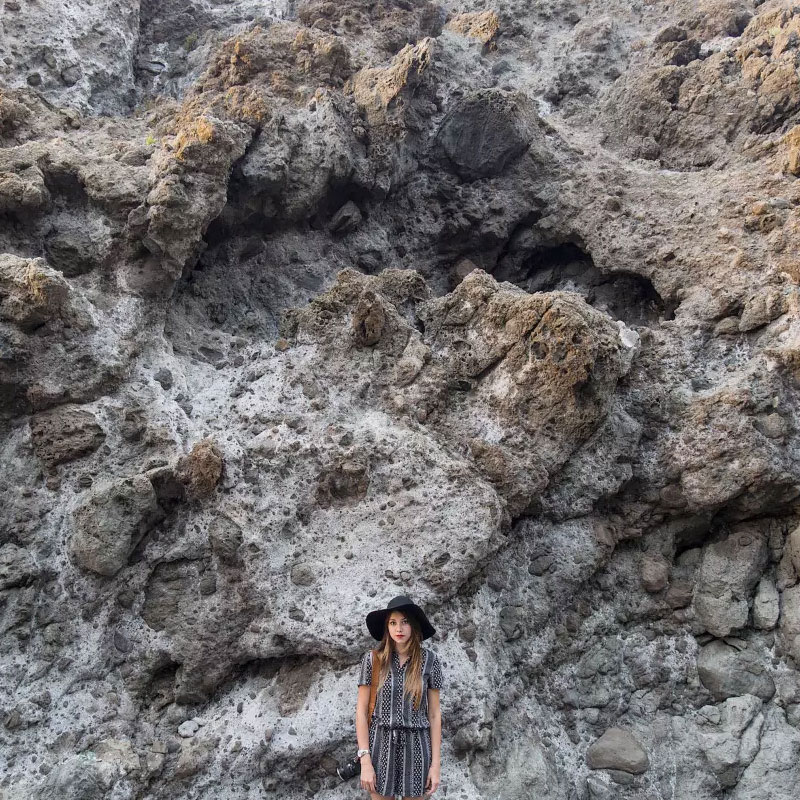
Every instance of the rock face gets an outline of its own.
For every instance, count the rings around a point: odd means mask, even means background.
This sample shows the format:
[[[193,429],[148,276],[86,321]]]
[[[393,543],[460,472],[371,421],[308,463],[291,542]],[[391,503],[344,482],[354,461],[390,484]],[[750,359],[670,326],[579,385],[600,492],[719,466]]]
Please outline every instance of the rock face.
[[[800,780],[800,268],[800,10],[779,0],[524,2],[153,0],[96,3],[0,1],[0,634],[0,799],[350,798],[334,772],[353,751],[356,665],[370,643],[362,618],[396,594],[409,594],[429,611],[439,633],[430,643],[444,664],[442,779],[448,797],[561,800],[794,800]]]

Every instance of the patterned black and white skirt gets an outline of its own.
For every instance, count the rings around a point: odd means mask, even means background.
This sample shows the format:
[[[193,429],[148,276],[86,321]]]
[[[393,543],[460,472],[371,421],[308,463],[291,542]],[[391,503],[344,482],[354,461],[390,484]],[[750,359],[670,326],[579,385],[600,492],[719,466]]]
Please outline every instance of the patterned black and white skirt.
[[[371,758],[376,774],[376,791],[383,796],[423,797],[432,757],[430,732],[429,728],[391,728],[373,723],[370,727],[369,738]]]

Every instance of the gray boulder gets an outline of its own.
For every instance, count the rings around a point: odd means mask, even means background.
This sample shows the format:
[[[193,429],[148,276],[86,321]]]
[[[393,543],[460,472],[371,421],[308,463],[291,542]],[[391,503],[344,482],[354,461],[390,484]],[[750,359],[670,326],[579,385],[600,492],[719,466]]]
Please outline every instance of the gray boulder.
[[[703,684],[712,694],[717,701],[746,694],[754,695],[764,700],[768,700],[775,694],[775,683],[765,671],[757,656],[750,650],[740,651],[720,641],[713,641],[700,650],[697,666],[700,679]]]
[[[753,620],[756,627],[765,630],[772,630],[777,623],[780,610],[780,601],[779,594],[773,580],[765,577],[759,583],[753,605]]]
[[[536,117],[526,98],[519,94],[493,89],[484,89],[476,92],[461,100],[445,117],[437,135],[438,143],[457,174],[466,180],[497,176],[528,148],[533,132],[531,121]]]
[[[153,486],[145,475],[137,475],[130,478],[104,482],[92,491],[88,499],[73,512],[74,529],[69,545],[69,552],[73,562],[83,569],[108,577],[112,576],[122,568],[133,550],[145,534],[164,517],[164,512],[158,504]]]
[[[695,590],[694,605],[698,620],[712,634],[720,637],[729,635],[733,630],[744,627],[747,623],[749,611],[749,600],[767,560],[768,552],[766,542],[762,532],[753,524],[749,523],[736,527],[725,540],[710,544],[705,550]]]
[[[649,766],[648,755],[640,743],[631,732],[620,728],[613,727],[606,730],[603,735],[592,744],[587,751],[586,758],[588,766],[592,769],[612,769],[634,774],[640,774],[646,771]]]

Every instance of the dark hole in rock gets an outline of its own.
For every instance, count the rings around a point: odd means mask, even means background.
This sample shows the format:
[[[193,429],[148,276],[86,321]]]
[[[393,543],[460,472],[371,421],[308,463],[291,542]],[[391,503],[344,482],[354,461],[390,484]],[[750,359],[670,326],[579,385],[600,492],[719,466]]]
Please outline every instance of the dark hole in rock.
[[[203,238],[208,248],[216,247],[223,244],[231,235],[230,227],[227,220],[223,216],[219,216],[210,222]],[[195,268],[202,268],[201,263]]]
[[[647,278],[634,274],[621,272],[605,273],[596,268],[590,255],[573,242],[568,242],[555,245],[537,248],[532,251],[518,269],[502,274],[503,269],[497,270],[494,276],[501,280],[509,280],[529,292],[569,291],[578,293],[592,306],[629,325],[652,325],[664,319],[671,319],[673,313]]]
[[[82,180],[75,169],[66,168],[43,162],[41,166],[44,176],[45,184],[52,195],[66,199],[74,203],[79,201],[85,203],[88,199]]]
[[[144,688],[144,693],[149,700],[154,710],[158,711],[174,702],[174,689],[176,674],[180,666],[178,662],[170,661],[160,664]]]

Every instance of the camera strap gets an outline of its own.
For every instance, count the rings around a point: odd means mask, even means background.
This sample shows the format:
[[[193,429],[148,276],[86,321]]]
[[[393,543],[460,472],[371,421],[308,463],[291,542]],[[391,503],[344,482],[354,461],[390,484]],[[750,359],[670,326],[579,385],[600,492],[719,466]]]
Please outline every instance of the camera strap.
[[[371,650],[372,663],[370,693],[368,711],[368,722],[371,720],[376,702],[376,698],[378,681],[378,677],[375,670],[377,650]]]

